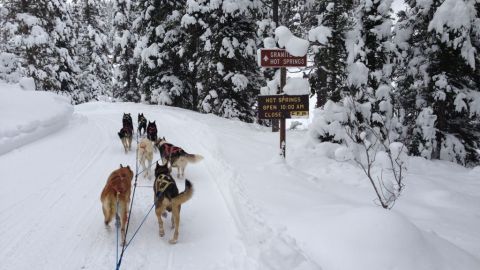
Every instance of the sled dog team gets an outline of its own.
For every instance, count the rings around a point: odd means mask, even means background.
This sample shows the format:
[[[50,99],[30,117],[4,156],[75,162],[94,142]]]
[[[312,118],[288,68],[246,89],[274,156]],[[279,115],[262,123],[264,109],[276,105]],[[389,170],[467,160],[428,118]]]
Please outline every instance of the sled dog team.
[[[154,171],[155,180],[153,186],[155,206],[155,210],[159,226],[159,233],[162,238],[165,234],[162,217],[166,211],[171,212],[171,227],[174,231],[173,236],[169,241],[170,244],[175,244],[178,240],[181,205],[190,199],[193,194],[193,185],[187,178],[185,181],[185,190],[180,193],[174,179],[171,175],[171,171],[173,167],[177,168],[177,177],[184,177],[185,169],[188,163],[196,163],[204,158],[200,155],[189,154],[181,148],[172,144],[168,143],[164,137],[157,139],[157,127],[154,121],[149,123],[143,114],[138,114],[138,127],[137,131],[140,136],[146,134],[146,137],[141,139],[137,146],[137,155],[138,161],[141,165],[144,172],[144,177],[148,177],[152,165],[155,148],[159,150],[162,164],[156,163]],[[115,170],[111,173],[101,194],[101,199],[105,225],[108,225],[117,213],[120,219],[122,244],[126,245],[126,225],[128,218],[129,207],[130,203],[131,183],[134,177],[134,173],[129,166],[124,166],[120,163],[120,168]],[[131,145],[133,137],[133,124],[131,114],[124,113],[122,121],[122,127],[118,134],[121,140],[125,153],[131,152]]]

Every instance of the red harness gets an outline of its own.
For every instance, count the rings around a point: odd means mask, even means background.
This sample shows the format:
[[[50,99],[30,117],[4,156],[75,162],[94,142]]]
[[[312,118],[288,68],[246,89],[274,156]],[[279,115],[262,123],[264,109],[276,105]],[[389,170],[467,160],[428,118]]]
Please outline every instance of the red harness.
[[[157,132],[157,130],[155,126],[151,126],[147,128],[147,133],[153,135]]]
[[[170,158],[172,155],[183,152],[185,151],[181,148],[168,143],[164,143],[162,146],[163,150],[163,153],[162,153],[166,158]]]

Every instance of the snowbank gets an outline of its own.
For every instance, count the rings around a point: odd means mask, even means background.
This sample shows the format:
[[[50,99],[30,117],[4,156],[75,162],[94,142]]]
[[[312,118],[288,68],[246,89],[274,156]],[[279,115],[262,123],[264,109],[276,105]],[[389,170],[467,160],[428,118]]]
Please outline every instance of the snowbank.
[[[19,85],[13,85],[0,83],[0,155],[50,134],[58,130],[66,125],[71,117],[73,112],[73,107],[67,98],[49,92],[31,91],[23,91]]]
[[[318,234],[313,235],[316,241],[324,243],[317,251],[322,261],[321,265],[326,269],[446,269],[475,269],[479,266],[475,258],[449,242],[435,234],[422,231],[413,224],[404,216],[394,211],[386,211],[377,207],[366,207],[364,208],[355,208],[329,220],[322,222],[318,230]]]
[[[416,157],[409,157],[409,167],[405,181],[406,188],[392,210],[387,211],[375,205],[373,189],[359,168],[350,160],[348,151],[338,144],[313,142],[304,144],[293,142],[290,137],[290,152],[286,152],[290,162],[289,173],[293,175],[301,172],[307,175],[297,177],[296,188],[304,184],[303,196],[307,198],[307,191],[319,197],[312,201],[316,205],[311,209],[303,208],[297,217],[290,216],[290,220],[308,218],[309,224],[290,221],[284,223],[298,242],[305,243],[305,249],[311,251],[310,256],[317,259],[317,263],[325,269],[436,269],[480,269],[480,247],[479,243],[480,235],[475,230],[480,224],[480,218],[477,214],[480,203],[478,176],[478,169],[467,169],[453,163],[442,161],[432,161]],[[311,233],[310,228],[315,228],[315,233]],[[285,208],[286,212],[295,210]],[[265,170],[275,171],[272,167]]]

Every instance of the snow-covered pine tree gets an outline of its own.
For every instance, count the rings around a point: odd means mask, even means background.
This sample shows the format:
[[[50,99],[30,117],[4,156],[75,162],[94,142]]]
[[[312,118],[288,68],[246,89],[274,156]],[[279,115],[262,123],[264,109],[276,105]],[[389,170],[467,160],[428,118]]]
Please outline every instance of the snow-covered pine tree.
[[[125,101],[139,102],[141,98],[138,86],[137,78],[138,64],[138,59],[134,57],[134,51],[137,40],[135,33],[131,31],[133,22],[136,18],[136,1],[126,0],[114,0],[114,9],[113,26],[114,30],[113,51],[113,71],[114,77],[112,93],[114,98]]]
[[[423,140],[423,132],[427,136],[434,136],[435,132],[433,128],[435,120],[431,113],[431,108],[425,108],[420,94],[425,86],[425,80],[429,78],[427,68],[429,63],[426,51],[430,49],[430,45],[426,41],[428,38],[428,24],[433,14],[430,11],[431,3],[424,6],[423,3],[417,5],[416,0],[412,1],[406,1],[410,8],[397,14],[399,18],[394,30],[394,42],[397,48],[397,54],[396,58],[397,66],[395,73],[397,86],[396,89],[396,94],[402,113],[403,124],[405,129],[401,137],[402,141],[408,148],[410,154],[431,158],[431,153],[432,149],[431,140]],[[416,123],[418,118],[423,123],[425,128],[418,129]],[[422,109],[425,109],[422,114]]]
[[[262,77],[255,58],[257,46],[259,40],[256,34],[256,22],[254,17],[256,10],[259,6],[254,0],[233,1],[229,0],[217,1],[197,1],[189,0],[187,4],[187,13],[182,20],[184,25],[189,26],[201,25],[202,33],[199,38],[198,50],[196,56],[204,61],[201,67],[197,66],[200,85],[197,86],[200,91],[198,108],[201,112],[212,113],[223,117],[239,119],[248,122],[253,122],[255,118],[254,106],[260,87]]]
[[[362,142],[361,134],[370,130],[376,138],[371,139],[381,142],[397,140],[397,124],[393,109],[392,90],[392,65],[393,45],[391,41],[392,33],[391,29],[392,23],[390,16],[392,0],[360,0],[356,13],[356,23],[354,29],[348,34],[347,47],[349,53],[347,61],[349,91],[350,107],[348,124],[353,136],[352,141]]]
[[[186,87],[187,74],[188,70],[185,69],[185,63],[186,59],[182,58],[183,46],[187,43],[185,39],[186,35],[183,28],[181,28],[181,21],[186,4],[186,1],[171,0],[144,0],[139,2],[139,7],[141,11],[140,20],[137,27],[141,33],[136,50],[140,55],[141,61],[139,72],[139,78],[141,82],[141,91],[145,96],[145,100],[150,103],[159,104],[165,104],[178,107],[187,108],[193,108],[193,100],[190,89],[192,88]]]
[[[211,49],[211,45],[208,39],[211,34],[208,23],[209,0],[187,0],[184,14],[181,19],[181,31],[184,35],[184,40],[187,41],[182,44],[179,52],[182,67],[181,70],[185,75],[183,82],[185,88],[184,92],[186,95],[190,94],[192,110],[199,111],[200,94],[203,90],[203,83],[207,78],[202,77],[208,66],[208,61],[206,52]]]
[[[74,103],[79,103],[86,100],[78,88],[78,84],[76,79],[79,69],[73,57],[76,39],[70,14],[65,0],[54,1],[44,0],[33,1],[23,0],[4,0],[4,6],[7,11],[6,22],[5,26],[8,30],[7,52],[17,55],[21,60],[22,66],[25,70],[25,75],[34,78],[37,90],[55,91],[71,96]]]
[[[112,56],[115,30],[113,26],[115,10],[115,2],[111,0],[100,0],[102,1],[102,3],[99,9],[99,13],[100,19],[103,23],[106,30],[105,35],[106,33],[107,39],[107,46],[110,56],[111,57]],[[112,62],[111,58],[110,61],[111,62]]]
[[[79,84],[79,88],[88,100],[93,99],[104,99],[101,97],[111,96],[112,70],[112,66],[109,61],[108,57],[109,53],[107,45],[108,39],[106,34],[107,30],[101,14],[106,3],[101,0],[77,0],[73,2],[75,14],[76,27],[78,32],[77,52],[77,61],[81,71],[78,78]]]
[[[317,95],[316,108],[323,106],[328,99],[334,102],[339,102],[342,97],[341,92],[345,90],[347,76],[346,65],[348,53],[345,44],[347,32],[352,29],[353,22],[352,17],[353,11],[353,0],[333,2],[329,0],[317,0],[311,7],[313,16],[309,19],[310,33],[310,40],[316,43],[312,45],[314,57],[315,68],[309,79],[311,86],[312,93]]]
[[[348,92],[347,75],[348,77],[347,64],[348,51],[346,46],[347,34],[352,30],[354,22],[353,17],[354,11],[354,5],[353,1],[340,1],[334,2],[326,0],[315,0],[310,3],[310,16],[306,23],[310,29],[309,32],[309,38],[312,43],[311,49],[314,54],[314,68],[309,77],[312,94],[316,94],[316,107],[320,108],[316,113],[312,130],[315,137],[321,141],[330,141],[339,143],[345,140],[344,126],[347,124],[347,118],[346,109],[343,105],[343,99]]]
[[[305,37],[307,32],[305,21],[306,17],[310,15],[308,12],[308,7],[304,1],[279,0],[279,19],[280,25],[286,26],[293,34],[299,37]]]
[[[311,30],[309,36],[310,40],[317,41],[318,46],[314,47],[316,68],[311,80],[312,89],[317,95],[317,106],[325,106],[316,115],[314,132],[315,136],[322,141],[332,141],[336,142],[352,140],[356,142],[362,142],[361,134],[371,130],[370,136],[379,136],[374,140],[385,141],[391,139],[396,139],[397,122],[393,114],[392,83],[392,50],[391,33],[392,21],[390,17],[391,0],[362,0],[355,3],[351,1],[334,2],[320,1],[313,6],[324,11],[318,18],[319,25]],[[355,9],[355,21],[350,20],[352,7]],[[346,126],[350,133],[343,133]],[[347,134],[354,138],[346,138]]]
[[[396,41],[407,73],[399,78],[398,91],[401,96],[407,97],[402,104],[405,109],[406,116],[412,115],[414,117],[406,118],[410,127],[404,136],[411,153],[428,158],[448,160],[467,165],[480,164],[480,155],[478,151],[480,142],[480,135],[478,131],[480,127],[479,56],[479,4],[473,0],[440,0],[422,1],[410,0],[405,2],[409,5],[408,13],[398,26]]]
[[[3,5],[3,4],[0,0],[0,80],[13,83],[17,82],[22,77],[23,73],[19,62],[21,60],[16,54],[12,53],[9,47],[8,41],[10,38],[10,32],[8,28],[9,24],[7,19],[9,12]]]

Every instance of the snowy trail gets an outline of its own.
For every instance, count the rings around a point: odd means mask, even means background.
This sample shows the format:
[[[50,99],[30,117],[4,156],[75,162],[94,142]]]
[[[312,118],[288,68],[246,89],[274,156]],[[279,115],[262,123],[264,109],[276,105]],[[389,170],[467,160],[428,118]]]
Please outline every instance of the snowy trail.
[[[165,114],[170,114],[173,121],[170,126],[175,126],[175,124],[184,121],[186,126],[189,125],[188,131],[182,130],[182,133],[188,133],[193,140],[185,141],[180,144],[199,148],[208,161],[203,164],[222,195],[225,203],[237,226],[242,234],[242,238],[247,247],[246,255],[252,258],[240,269],[321,269],[315,262],[310,259],[290,237],[278,232],[267,224],[266,220],[262,216],[259,210],[247,194],[253,190],[246,191],[244,185],[245,177],[237,167],[236,160],[223,153],[230,147],[224,143],[226,137],[230,139],[228,143],[236,148],[244,142],[235,136],[236,132],[230,137],[229,123],[222,127],[228,132],[218,132],[223,131],[210,122],[211,117],[207,116],[201,117],[195,121],[184,114],[182,118],[178,120],[178,113],[173,109],[164,111]],[[250,156],[243,151],[253,151],[252,155],[257,154],[259,149],[247,146],[241,151],[234,154],[240,157]],[[178,131],[173,130],[172,137],[177,138],[181,137]],[[221,268],[230,268],[230,265],[225,265]],[[251,259],[257,258],[257,262]]]
[[[55,134],[0,157],[0,168],[4,188],[0,191],[0,239],[0,258],[3,258],[0,269],[26,269],[34,265],[36,269],[113,269],[115,264],[115,228],[113,223],[105,229],[99,201],[99,195],[110,172],[122,163],[135,167],[135,150],[125,155],[117,136],[123,110],[130,112],[135,120],[138,112],[144,112],[149,120],[156,120],[160,135],[185,148],[189,152],[203,155],[209,161],[187,166],[186,177],[193,182],[195,191],[193,198],[182,209],[179,244],[171,246],[167,241],[171,235],[170,222],[166,222],[166,237],[159,238],[156,218],[153,211],[125,253],[122,266],[126,269],[149,269],[153,268],[172,269],[253,269],[265,264],[256,260],[269,247],[251,251],[256,241],[266,241],[275,234],[264,233],[269,229],[258,221],[254,223],[249,221],[254,213],[245,213],[254,210],[242,196],[234,180],[236,174],[231,167],[219,161],[217,146],[212,144],[216,138],[203,124],[191,124],[196,120],[175,113],[175,109],[129,104],[125,106],[105,105],[100,103],[77,106],[73,121],[66,128]],[[152,180],[139,176],[132,213],[129,235],[130,237],[153,202]],[[180,190],[184,190],[184,179],[176,179]],[[245,240],[247,233],[251,239]],[[160,154],[155,153],[156,160]],[[264,239],[255,239],[260,236]]]
[[[480,220],[477,214],[479,198],[476,170],[471,171],[445,163],[414,160],[407,192],[395,209],[386,212],[372,204],[372,190],[357,167],[347,162],[339,163],[330,157],[335,150],[333,145],[305,145],[304,132],[288,133],[287,162],[277,158],[278,135],[258,126],[175,108],[128,103],[107,103],[97,102],[76,106],[73,118],[67,126],[53,134],[0,156],[0,269],[115,269],[115,226],[104,227],[99,197],[108,175],[121,164],[135,167],[135,151],[125,154],[117,135],[124,111],[131,113],[136,127],[136,113],[143,112],[148,120],[156,121],[159,135],[190,153],[203,155],[205,159],[199,163],[188,165],[185,175],[194,185],[194,197],[182,207],[179,242],[175,245],[167,244],[172,232],[169,218],[166,222],[166,237],[158,236],[158,226],[154,211],[150,214],[123,257],[122,269],[198,269],[269,270],[292,269],[301,270],[406,269],[447,270],[455,268],[476,270],[480,266],[477,228]],[[131,218],[129,239],[153,203],[152,180],[139,176]],[[176,179],[179,189],[184,190],[184,179]],[[462,179],[460,186],[451,181],[451,177]],[[378,259],[372,260],[371,254],[379,254]],[[155,151],[154,158],[159,159],[159,153]],[[399,265],[398,254],[402,255]]]

